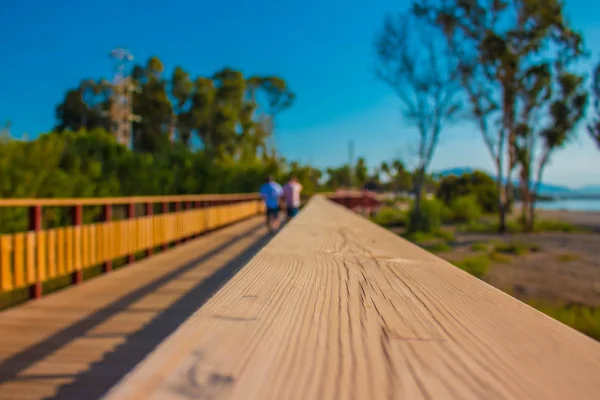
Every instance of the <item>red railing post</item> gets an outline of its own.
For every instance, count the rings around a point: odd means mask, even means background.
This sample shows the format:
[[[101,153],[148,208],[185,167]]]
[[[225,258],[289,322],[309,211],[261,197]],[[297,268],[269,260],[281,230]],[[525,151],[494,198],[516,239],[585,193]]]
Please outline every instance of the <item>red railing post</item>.
[[[102,218],[103,222],[107,223],[111,221],[112,219],[112,205],[110,204],[107,204],[103,205],[103,213]],[[112,271],[112,260],[108,260],[103,263],[103,271],[106,273]]]
[[[82,225],[83,212],[82,205],[75,205],[72,209],[72,222],[73,226],[78,227]],[[81,265],[75,265],[75,269],[72,280],[74,284],[78,284],[83,282],[83,276],[82,272]],[[81,250],[76,247],[75,248],[76,253]],[[75,257],[75,263],[77,263],[78,257]],[[75,246],[77,246],[77,242],[75,242]],[[81,241],[78,243],[81,244]],[[69,255],[72,256],[74,255]]]
[[[29,208],[29,230],[36,232],[41,231],[42,227],[42,207],[38,205],[34,205]],[[38,278],[38,274],[36,272],[36,281],[30,288],[30,298],[38,299],[42,297],[42,282],[40,282]],[[33,254],[37,254],[37,250],[36,252]]]
[[[169,213],[169,204],[171,204],[167,202],[163,202],[162,205],[162,209],[161,211],[163,215]],[[166,242],[162,244],[162,250],[164,251],[168,249],[169,248],[169,244],[170,243]]]
[[[151,225],[151,234],[150,247],[145,251],[146,256],[151,256],[153,253],[154,249],[153,245],[154,241],[154,227],[155,226]],[[146,203],[145,208],[145,215],[151,217],[153,214],[153,203]]]
[[[129,219],[133,219],[136,217],[135,212],[135,203],[128,203],[127,205],[126,214],[126,218]],[[135,262],[135,253],[132,253],[128,255],[128,263],[132,263]]]

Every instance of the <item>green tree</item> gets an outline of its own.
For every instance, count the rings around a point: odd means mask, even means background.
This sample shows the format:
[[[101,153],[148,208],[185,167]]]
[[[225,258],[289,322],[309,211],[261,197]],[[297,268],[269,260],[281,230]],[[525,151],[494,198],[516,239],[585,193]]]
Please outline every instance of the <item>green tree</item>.
[[[433,21],[441,27],[459,66],[460,80],[470,102],[472,116],[478,125],[486,145],[494,161],[499,189],[499,229],[504,233],[506,226],[506,212],[511,201],[513,174],[519,163],[526,156],[519,148],[519,136],[523,134],[523,115],[534,116],[546,100],[537,98],[544,91],[530,85],[542,77],[544,69],[550,76],[550,82],[565,71],[567,64],[582,55],[582,38],[568,24],[564,11],[563,3],[559,0],[521,0],[517,1],[499,0],[446,0],[435,3],[421,0],[416,7],[417,13],[426,21]],[[531,101],[529,107],[522,101],[529,96]]]
[[[335,168],[327,168],[326,171],[327,177],[326,186],[330,189],[334,189],[338,188],[349,187],[352,177],[352,169],[348,164]]]
[[[565,71],[558,74],[553,91],[549,73],[541,73],[542,78],[536,79],[532,87],[528,87],[522,100],[525,105],[522,112],[524,114],[518,129],[516,146],[521,168],[521,181],[523,193],[523,218],[526,230],[532,231],[534,226],[536,198],[545,168],[550,161],[552,154],[557,150],[564,147],[575,135],[577,125],[584,116],[588,95],[584,88],[584,77]],[[535,114],[535,109],[546,108],[550,118],[547,124],[539,130],[536,123],[528,113]],[[538,83],[546,86],[545,90],[534,87]],[[540,74],[538,70],[534,73]],[[534,158],[538,154],[537,160]]]
[[[368,168],[365,161],[364,157],[359,157],[354,168],[355,184],[359,187],[363,187],[367,181],[369,177],[368,172]]]
[[[141,118],[133,124],[133,146],[135,150],[146,152],[156,152],[168,146],[170,142],[169,133],[173,122],[173,106],[169,98],[166,82],[162,77],[164,67],[159,57],[151,57],[144,67],[136,66],[133,73],[134,82],[138,89],[133,96],[133,113]]]
[[[592,120],[588,126],[588,130],[590,135],[596,144],[600,151],[600,63],[598,63],[595,68],[593,74],[592,85],[592,89],[594,114]]]
[[[377,76],[395,92],[403,105],[405,118],[417,127],[419,138],[417,154],[417,166],[414,178],[415,200],[414,212],[417,218],[421,215],[420,205],[428,167],[432,160],[444,124],[453,121],[460,109],[460,103],[457,95],[460,88],[457,80],[458,71],[440,30],[434,25],[412,13],[407,13],[394,17],[387,17],[375,43],[377,58]]]
[[[436,197],[440,199],[446,206],[451,206],[458,198],[465,197],[474,197],[484,212],[489,213],[494,213],[498,211],[497,194],[497,187],[493,178],[482,171],[475,171],[471,173],[466,173],[459,176],[453,175],[446,176],[440,179],[436,192]]]

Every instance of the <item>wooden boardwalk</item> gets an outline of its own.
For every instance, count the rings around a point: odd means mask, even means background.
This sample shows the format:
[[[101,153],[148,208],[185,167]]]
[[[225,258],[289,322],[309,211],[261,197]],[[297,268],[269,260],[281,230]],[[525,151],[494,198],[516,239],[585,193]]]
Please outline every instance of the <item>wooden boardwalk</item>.
[[[268,241],[262,218],[254,217],[193,240],[171,250],[118,270],[110,274],[0,313],[0,400],[57,399],[91,400],[99,398],[191,315]]]
[[[485,400],[500,399],[598,399],[600,391],[600,344],[473,277],[424,250],[322,198],[313,198],[310,204],[226,285],[108,394],[107,400],[135,400],[244,399],[267,400],[296,399],[369,399],[461,399]]]

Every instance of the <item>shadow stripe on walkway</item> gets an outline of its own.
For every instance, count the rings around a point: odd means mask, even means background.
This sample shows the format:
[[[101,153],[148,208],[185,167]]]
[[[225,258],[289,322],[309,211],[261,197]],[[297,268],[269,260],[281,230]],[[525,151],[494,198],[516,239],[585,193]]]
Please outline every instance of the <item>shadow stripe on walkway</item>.
[[[104,276],[33,302],[0,313],[0,399],[36,399],[45,398],[68,399],[97,399],[128,372],[209,298],[249,260],[268,240],[262,218],[253,218],[201,237],[176,248]]]

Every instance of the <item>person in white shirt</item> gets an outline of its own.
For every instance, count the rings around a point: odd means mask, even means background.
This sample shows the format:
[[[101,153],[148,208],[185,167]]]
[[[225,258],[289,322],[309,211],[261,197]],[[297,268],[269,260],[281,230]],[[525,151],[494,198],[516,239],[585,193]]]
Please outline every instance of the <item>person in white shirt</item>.
[[[269,176],[264,184],[260,187],[260,193],[264,200],[266,208],[267,226],[271,233],[275,231],[278,227],[279,207],[279,200],[283,194],[282,187],[276,182],[272,176]]]
[[[297,180],[293,175],[288,182],[284,185],[283,190],[283,196],[285,200],[287,217],[289,219],[293,218],[297,213],[299,209],[301,201],[300,194],[303,188],[301,184]]]

